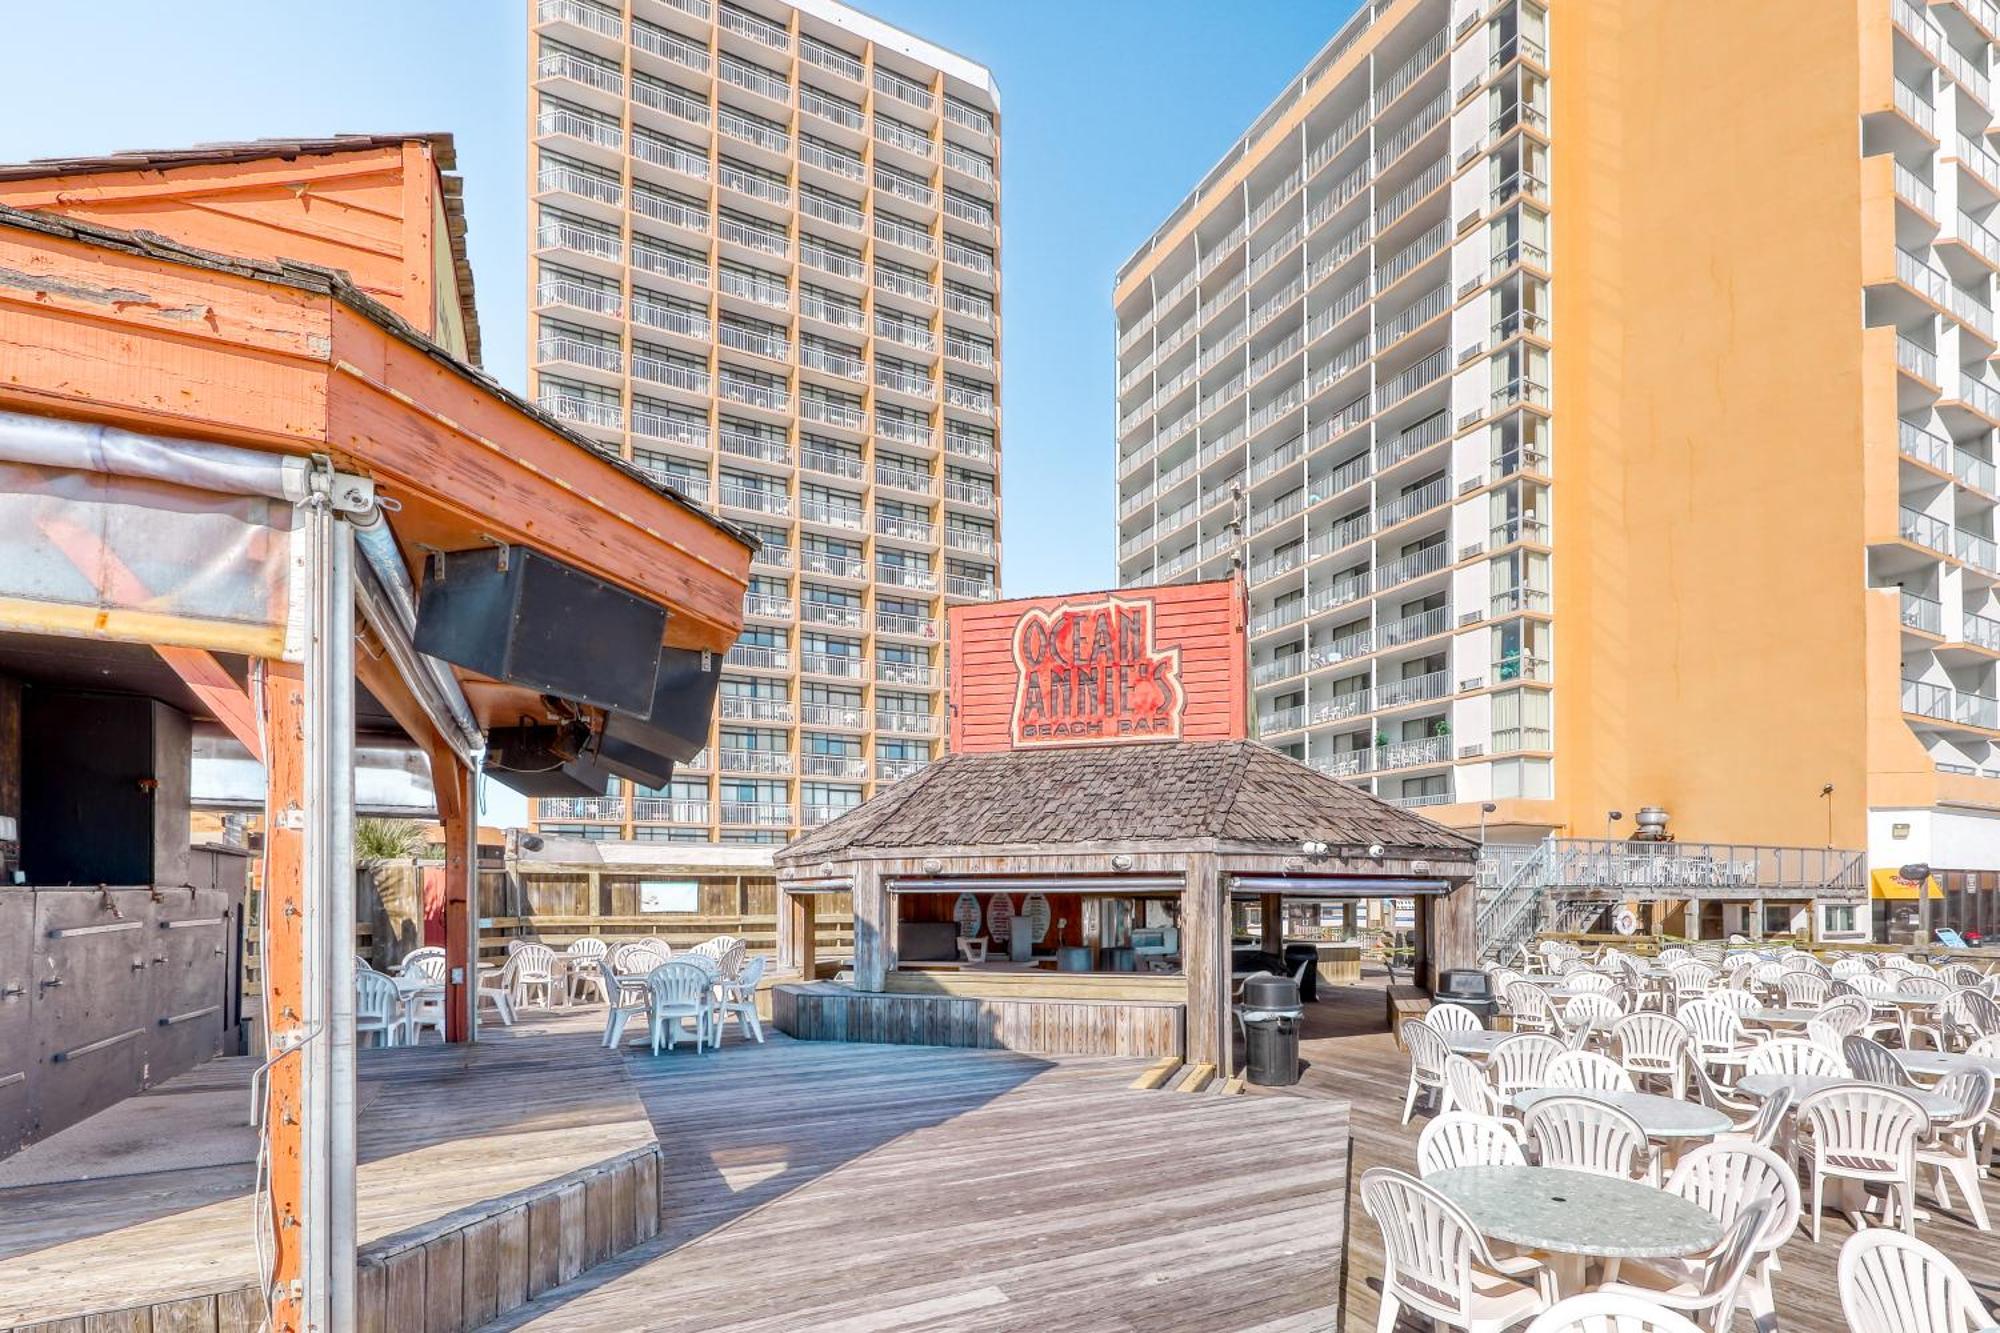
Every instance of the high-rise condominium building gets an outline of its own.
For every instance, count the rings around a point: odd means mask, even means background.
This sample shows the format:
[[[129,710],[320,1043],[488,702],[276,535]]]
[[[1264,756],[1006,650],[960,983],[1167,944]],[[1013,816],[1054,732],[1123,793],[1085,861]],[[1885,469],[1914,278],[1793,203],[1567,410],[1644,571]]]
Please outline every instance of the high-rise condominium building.
[[[1872,865],[2000,868],[2000,615],[1994,438],[2000,419],[1992,277],[2000,268],[2000,127],[1992,80],[2000,8],[1988,0],[1670,4],[1633,0],[1371,0],[1121,269],[1116,284],[1118,563],[1123,583],[1215,577],[1239,565],[1250,586],[1255,732],[1269,744],[1454,823],[1504,838],[1627,836],[1641,807],[1660,806],[1679,840],[1864,848]]]
[[[756,0],[538,0],[530,6],[531,388],[537,400],[666,483],[753,531],[761,541],[741,639],[727,657],[713,742],[662,791],[621,786],[605,799],[544,800],[537,815],[544,831],[662,841],[781,842],[931,761],[942,741],[942,610],[952,600],[996,595],[999,450],[998,95],[985,68],[829,0],[784,5]]]

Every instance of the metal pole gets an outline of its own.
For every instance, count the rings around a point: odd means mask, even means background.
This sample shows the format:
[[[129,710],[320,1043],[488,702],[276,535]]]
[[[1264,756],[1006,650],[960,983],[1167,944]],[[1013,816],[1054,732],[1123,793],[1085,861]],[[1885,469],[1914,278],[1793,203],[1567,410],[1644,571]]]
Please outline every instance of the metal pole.
[[[327,967],[329,1080],[327,1249],[329,1328],[341,1331],[358,1327],[356,1308],[357,1197],[356,1192],[355,902],[354,835],[354,537],[352,524],[336,518],[331,524],[326,707],[328,726],[325,806],[329,826]]]
[[[303,952],[301,993],[304,1024],[300,1144],[303,1161],[303,1214],[300,1218],[301,1284],[298,1303],[303,1331],[314,1333],[329,1329],[330,1232],[332,1177],[332,990],[328,964],[334,925],[330,881],[334,857],[330,750],[334,737],[334,557],[336,517],[325,495],[315,493],[300,507],[309,531],[308,612],[304,668]]]

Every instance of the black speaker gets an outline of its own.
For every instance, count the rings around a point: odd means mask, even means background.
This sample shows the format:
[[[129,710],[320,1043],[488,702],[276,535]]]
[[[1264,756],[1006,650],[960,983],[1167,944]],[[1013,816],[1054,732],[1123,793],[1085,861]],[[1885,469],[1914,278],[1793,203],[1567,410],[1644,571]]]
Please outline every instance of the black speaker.
[[[508,728],[495,728],[489,732],[485,772],[503,785],[529,797],[588,797],[605,795],[609,777],[607,770],[580,754],[576,728],[524,725]]]
[[[499,680],[548,694],[645,716],[651,709],[668,613],[665,608],[525,547],[514,546],[431,554],[420,591],[414,642],[419,651]]]
[[[613,773],[657,789],[670,779],[673,763],[689,761],[705,747],[719,685],[724,655],[696,650],[663,648],[649,714],[643,718],[617,712],[608,712],[592,758]]]

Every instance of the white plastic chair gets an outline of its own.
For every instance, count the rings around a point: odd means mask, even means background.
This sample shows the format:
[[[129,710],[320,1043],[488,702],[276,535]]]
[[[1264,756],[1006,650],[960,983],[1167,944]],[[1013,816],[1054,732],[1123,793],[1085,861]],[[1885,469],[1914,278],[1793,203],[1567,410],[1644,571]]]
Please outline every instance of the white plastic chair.
[[[1700,1327],[1679,1313],[1639,1297],[1599,1291],[1571,1297],[1560,1302],[1538,1317],[1525,1328],[1524,1333],[1701,1333]]]
[[[1887,1047],[1865,1036],[1853,1035],[1843,1039],[1839,1052],[1856,1080],[1898,1088],[1915,1089],[1915,1081]]]
[[[1631,1079],[1626,1070],[1608,1056],[1589,1051],[1566,1051],[1551,1060],[1546,1070],[1546,1087],[1603,1091],[1630,1092],[1635,1090]]]
[[[1497,1095],[1503,1102],[1517,1092],[1548,1086],[1546,1071],[1550,1062],[1568,1048],[1552,1037],[1534,1033],[1523,1033],[1503,1040],[1496,1045],[1487,1062],[1486,1073]]]
[[[668,946],[654,939],[623,942],[610,950],[611,964],[615,972],[621,975],[641,975],[649,973],[656,967],[672,960],[674,951]]]
[[[1440,1105],[1441,1112],[1458,1111],[1485,1116],[1498,1114],[1498,1106],[1484,1071],[1469,1059],[1456,1053],[1447,1054],[1444,1068],[1445,1096]]]
[[[1526,1033],[1557,1033],[1560,1028],[1552,1003],[1541,986],[1530,982],[1522,981],[1510,986],[1507,996],[1515,1031]]]
[[[1421,1177],[1462,1166],[1525,1166],[1526,1160],[1518,1134],[1512,1123],[1495,1116],[1452,1111],[1433,1118],[1420,1134],[1416,1151],[1417,1174]]]
[[[1679,1011],[1675,1018],[1687,1031],[1692,1039],[1694,1052],[1704,1068],[1716,1068],[1730,1074],[1740,1071],[1758,1045],[1747,1032],[1737,1011],[1716,997],[1688,1002]]]
[[[564,951],[568,963],[565,982],[566,998],[573,1003],[579,998],[589,998],[594,994],[599,1001],[608,1003],[609,997],[598,963],[609,955],[609,947],[603,939],[592,935],[573,940]]]
[[[720,1026],[733,1018],[740,1031],[748,1031],[759,1045],[764,1043],[764,1037],[754,995],[767,967],[767,959],[761,955],[751,960],[734,981],[726,983],[717,1018],[717,1045],[720,1039]]]
[[[556,960],[554,951],[545,945],[526,944],[511,952],[501,975],[516,1009],[532,1006],[538,1000],[541,1008],[554,1008],[558,996],[555,982]]]
[[[397,975],[423,975],[430,983],[441,984],[445,983],[448,967],[445,949],[434,946],[429,946],[413,951],[398,964]]]
[[[1652,1179],[1652,1157],[1645,1132],[1629,1113],[1603,1102],[1574,1095],[1549,1097],[1536,1101],[1522,1117],[1527,1143],[1536,1150],[1540,1165],[1629,1179]]]
[[[711,993],[713,981],[710,973],[687,960],[675,960],[662,965],[647,975],[648,1007],[650,1011],[650,1037],[652,1052],[656,1057],[664,1044],[668,1050],[676,1046],[684,1023],[693,1023],[697,1050],[703,1050],[710,1044],[714,1005]]]
[[[1830,972],[1833,979],[1844,981],[1848,981],[1857,976],[1867,975],[1874,971],[1873,965],[1864,957],[1849,955],[1838,959],[1831,965]]]
[[[1626,1016],[1613,1025],[1610,1035],[1618,1051],[1618,1061],[1636,1085],[1652,1080],[1666,1080],[1675,1099],[1685,1096],[1685,1054],[1693,1048],[1693,1038],[1676,1019],[1661,1013],[1641,1012]]]
[[[608,957],[598,959],[596,965],[601,985],[608,997],[605,1028],[600,1044],[615,1050],[621,1045],[625,1029],[632,1017],[645,1014],[647,1007],[647,991],[643,980],[620,976]]]
[[[1778,1251],[1797,1226],[1803,1210],[1796,1176],[1791,1166],[1769,1147],[1743,1142],[1713,1142],[1695,1147],[1682,1158],[1663,1188],[1706,1209],[1727,1229],[1745,1208],[1760,1201],[1770,1206],[1765,1224],[1753,1243],[1753,1260],[1738,1289],[1739,1301],[1759,1323],[1776,1314],[1770,1276],[1776,1269]]]
[[[1746,1074],[1794,1077],[1823,1077],[1844,1078],[1850,1075],[1843,1058],[1803,1038],[1778,1038],[1766,1042],[1751,1054],[1745,1066]]]
[[[1898,1232],[1869,1228],[1850,1237],[1841,1249],[1837,1267],[1837,1281],[1842,1307],[1851,1333],[1969,1333],[1992,1326],[1996,1322],[1956,1263],[1933,1246]]]
[[[1530,1257],[1499,1259],[1467,1216],[1446,1197],[1403,1172],[1378,1166],[1365,1172],[1359,1185],[1363,1206],[1382,1233],[1384,1261],[1379,1329],[1392,1329],[1405,1307],[1442,1325],[1475,1333],[1502,1333],[1549,1306],[1553,1278],[1544,1265]]]
[[[1790,969],[1780,979],[1780,988],[1783,994],[1786,1009],[1817,1009],[1823,1005],[1828,997],[1828,980],[1808,972]]]
[[[1929,1119],[1921,1104],[1908,1092],[1872,1084],[1854,1083],[1823,1089],[1800,1099],[1796,1115],[1802,1164],[1810,1168],[1811,1231],[1815,1244],[1820,1238],[1825,1179],[1830,1178],[1885,1185],[1905,1233],[1913,1228],[1917,1144],[1929,1131]]]
[[[1994,1094],[1994,1077],[1983,1068],[1970,1068],[1946,1075],[1931,1090],[1960,1108],[1950,1121],[1935,1124],[1930,1138],[1920,1143],[1915,1157],[1919,1168],[1928,1166],[1936,1172],[1935,1191],[1940,1203],[1949,1206],[1946,1179],[1957,1187],[1978,1230],[1989,1231],[1991,1227],[1981,1188],[1984,1174],[1978,1144],[1979,1132],[1991,1108]]]
[[[1682,1002],[1702,996],[1714,987],[1719,976],[1716,970],[1700,962],[1682,961],[1670,965],[1672,986],[1676,1000]]]
[[[1467,1007],[1455,1004],[1434,1004],[1423,1016],[1424,1021],[1440,1033],[1465,1032],[1483,1031],[1483,1026],[1476,1015]]]
[[[1450,1054],[1442,1038],[1436,1031],[1420,1020],[1413,1019],[1404,1021],[1399,1031],[1411,1061],[1410,1075],[1401,1123],[1408,1125],[1421,1092],[1426,1089],[1436,1092],[1441,1099],[1445,1096],[1445,1066]]]
[[[515,1016],[512,998],[512,987],[504,967],[500,969],[481,968],[479,972],[475,989],[476,1002],[492,1004],[503,1026],[512,1026]]]
[[[1574,992],[1608,993],[1614,987],[1615,979],[1607,975],[1596,972],[1575,972],[1566,977],[1566,988]]]
[[[434,1029],[442,1041],[445,1030],[445,996],[441,990],[428,989],[408,996],[405,1018],[407,1038],[412,1045],[420,1043],[423,1029]]]
[[[377,1046],[396,1046],[402,1034],[402,1026],[399,1014],[400,997],[395,980],[370,970],[356,972],[355,1029],[356,1039],[373,1035]]]
[[[1721,1241],[1709,1254],[1689,1259],[1623,1263],[1618,1281],[1606,1283],[1600,1291],[1643,1299],[1691,1314],[1699,1324],[1718,1330],[1726,1329],[1760,1237],[1764,1234],[1772,1207],[1767,1199],[1748,1202],[1725,1229]]]

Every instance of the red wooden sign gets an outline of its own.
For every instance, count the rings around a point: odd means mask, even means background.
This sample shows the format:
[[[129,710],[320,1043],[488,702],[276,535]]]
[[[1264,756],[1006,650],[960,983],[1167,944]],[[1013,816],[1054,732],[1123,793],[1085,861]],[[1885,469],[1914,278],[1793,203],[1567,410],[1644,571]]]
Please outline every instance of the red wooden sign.
[[[949,611],[950,749],[975,751],[1192,739],[1239,739],[1247,735],[1246,597],[1238,581],[1089,593],[954,607]]]
[[[1017,686],[1010,731],[1016,747],[1180,738],[1185,696],[1179,681],[1179,648],[1155,649],[1153,604],[1150,600],[1124,601],[1114,595],[1092,602],[1064,602],[1049,608],[1030,608],[1017,622],[1012,643]]]

